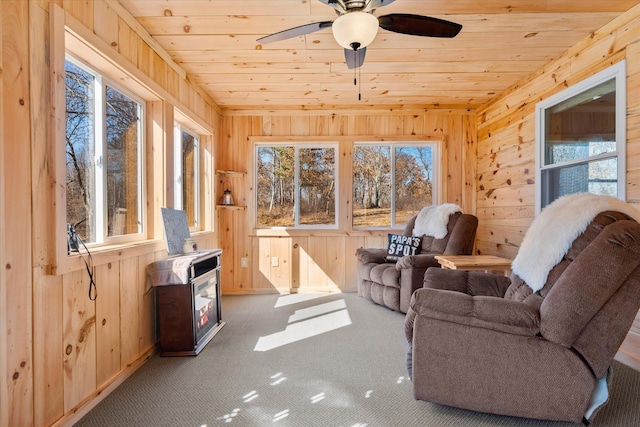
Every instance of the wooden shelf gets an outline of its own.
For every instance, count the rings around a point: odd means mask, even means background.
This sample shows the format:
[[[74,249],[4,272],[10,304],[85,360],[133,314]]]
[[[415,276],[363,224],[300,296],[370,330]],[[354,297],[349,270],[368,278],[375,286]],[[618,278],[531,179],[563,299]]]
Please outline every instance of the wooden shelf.
[[[235,171],[231,170],[217,170],[216,173],[223,176],[230,177],[242,177],[247,173],[245,172]]]
[[[216,205],[216,209],[220,209],[237,210],[245,210],[246,208],[246,206],[233,205]]]

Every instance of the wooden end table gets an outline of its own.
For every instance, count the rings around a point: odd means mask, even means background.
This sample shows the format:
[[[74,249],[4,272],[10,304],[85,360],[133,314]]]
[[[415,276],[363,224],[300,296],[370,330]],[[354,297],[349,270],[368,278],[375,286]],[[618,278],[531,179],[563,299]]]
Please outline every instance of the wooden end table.
[[[509,277],[511,274],[511,260],[491,255],[437,255],[435,258],[443,268],[456,270],[483,271],[501,271],[505,276]]]

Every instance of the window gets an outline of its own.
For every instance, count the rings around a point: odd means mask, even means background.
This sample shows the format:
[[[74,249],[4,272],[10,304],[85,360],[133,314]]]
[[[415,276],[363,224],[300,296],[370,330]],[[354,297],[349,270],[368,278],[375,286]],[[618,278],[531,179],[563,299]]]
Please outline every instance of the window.
[[[438,164],[437,143],[398,144],[357,143],[353,150],[353,227],[391,227],[405,223],[425,206],[437,203],[437,188],[436,181]]]
[[[74,225],[81,238],[87,243],[102,243],[131,240],[142,233],[142,179],[143,103],[101,75],[69,56],[65,63],[66,136],[66,171],[67,193],[66,201],[67,223]]]
[[[537,154],[536,159],[536,213],[561,196],[581,192],[609,195],[625,199],[626,92],[626,81],[625,62],[623,61],[537,104],[536,109],[537,128],[536,133]]]
[[[195,133],[179,125],[175,126],[175,135],[174,140],[175,152],[174,156],[175,162],[174,166],[176,187],[174,194],[174,205],[176,209],[181,209],[186,212],[187,220],[189,227],[193,230],[199,228],[199,140]]]
[[[289,145],[256,145],[257,227],[290,227],[309,228],[314,227],[333,228],[337,227],[336,206],[337,171],[336,145],[324,144],[309,145],[293,144]]]

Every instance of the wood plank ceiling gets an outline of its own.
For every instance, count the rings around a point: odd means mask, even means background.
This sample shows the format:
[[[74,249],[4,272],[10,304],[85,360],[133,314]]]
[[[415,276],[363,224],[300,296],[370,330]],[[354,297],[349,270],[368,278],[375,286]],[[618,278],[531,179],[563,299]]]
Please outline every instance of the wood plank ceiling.
[[[330,27],[305,36],[263,45],[255,41],[260,37],[292,27],[325,20],[333,21],[337,16],[332,8],[317,0],[119,0],[119,2],[187,73],[190,80],[201,86],[222,109],[299,110],[369,108],[476,108],[531,73],[636,4],[639,0],[398,0],[374,12],[377,16],[392,13],[407,13],[431,16],[463,24],[463,30],[454,39],[440,39],[397,34],[380,29],[374,42],[368,47],[364,64],[357,75],[346,66],[342,49],[334,39]]]

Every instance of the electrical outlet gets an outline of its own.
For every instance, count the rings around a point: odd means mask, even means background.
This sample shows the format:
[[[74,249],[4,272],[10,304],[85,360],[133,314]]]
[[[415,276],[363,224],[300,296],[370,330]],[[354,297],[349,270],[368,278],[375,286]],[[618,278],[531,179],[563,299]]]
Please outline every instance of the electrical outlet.
[[[247,268],[248,266],[248,259],[246,257],[242,257],[241,260],[241,267],[243,268]]]
[[[279,258],[277,257],[272,257],[271,260],[271,266],[274,267],[278,267],[279,265]]]

